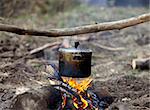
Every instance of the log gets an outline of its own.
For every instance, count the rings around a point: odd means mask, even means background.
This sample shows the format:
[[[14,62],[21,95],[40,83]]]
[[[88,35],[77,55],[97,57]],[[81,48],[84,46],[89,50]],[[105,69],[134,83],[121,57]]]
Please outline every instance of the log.
[[[149,70],[150,68],[150,58],[143,58],[141,59],[133,59],[132,62],[132,68],[135,69],[145,70]]]
[[[42,87],[38,89],[32,89],[24,93],[17,95],[13,100],[11,106],[12,104],[11,109],[14,110],[53,110],[57,109],[58,105],[60,105],[62,98],[61,100],[61,95],[59,91],[50,86],[46,86]]]
[[[145,14],[135,17],[127,19],[117,21],[109,22],[100,23],[96,24],[83,26],[68,28],[56,29],[52,29],[48,31],[43,31],[31,29],[26,29],[11,25],[3,24],[0,23],[0,31],[9,32],[14,33],[20,35],[26,35],[43,36],[53,37],[70,36],[82,34],[93,33],[103,31],[118,29],[118,30],[132,26],[146,22],[149,22],[150,20],[150,13],[146,13],[148,14]]]

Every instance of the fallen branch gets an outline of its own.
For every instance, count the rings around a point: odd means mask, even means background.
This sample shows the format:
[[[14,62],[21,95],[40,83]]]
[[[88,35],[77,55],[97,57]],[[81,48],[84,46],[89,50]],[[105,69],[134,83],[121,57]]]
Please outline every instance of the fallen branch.
[[[110,30],[117,29],[121,29],[132,26],[146,22],[150,21],[150,13],[146,13],[148,14],[139,15],[141,16],[131,18],[118,21],[108,22],[95,24],[93,25],[89,25],[76,27],[70,28],[56,29],[52,29],[48,31],[42,31],[30,29],[26,29],[11,25],[1,24],[0,25],[0,31],[9,32],[21,35],[26,35],[43,36],[54,37],[69,36],[83,34],[92,33],[97,32]]]
[[[31,55],[34,54],[47,48],[50,48],[57,45],[62,44],[59,42],[56,42],[52,43],[48,43],[42,46],[32,50],[28,53]]]

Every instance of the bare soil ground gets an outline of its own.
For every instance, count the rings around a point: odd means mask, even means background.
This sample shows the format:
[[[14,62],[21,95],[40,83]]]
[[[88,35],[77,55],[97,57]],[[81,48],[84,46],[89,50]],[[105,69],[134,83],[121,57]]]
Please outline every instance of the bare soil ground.
[[[150,86],[149,79],[149,71],[132,70],[131,65],[131,60],[138,57],[146,57],[150,56],[150,43],[149,45],[150,36],[149,23],[145,23],[139,25],[127,28],[122,30],[118,30],[103,32],[96,33],[85,35],[81,35],[70,38],[66,38],[73,42],[77,37],[81,38],[89,37],[86,41],[81,41],[81,44],[85,47],[91,48],[93,50],[92,67],[93,85],[94,87],[107,88],[111,94],[115,97],[115,102],[109,107],[115,110],[121,109],[120,110],[150,110],[150,97],[149,90]],[[43,62],[43,58],[36,58],[33,56],[26,58],[22,57],[30,50],[40,46],[46,43],[46,42],[61,41],[63,38],[58,39],[42,37],[22,36],[11,34],[5,33],[1,33],[0,38],[0,110],[9,110],[12,100],[18,92],[24,91],[28,88],[35,88],[39,86],[49,84],[46,78],[46,75],[41,71],[47,71]],[[63,19],[62,15],[64,14],[60,14],[59,16],[55,17],[56,21],[53,22],[49,21],[38,23],[39,18],[26,22],[27,24],[23,23],[27,20],[23,18],[18,18],[18,20],[13,20],[9,21],[17,25],[27,26],[27,28],[32,21],[35,25],[29,26],[37,28],[40,25],[44,26],[44,24],[51,23],[51,26],[41,27],[41,29],[47,29],[55,26],[58,18],[63,20],[66,19],[70,20],[69,15],[66,15]],[[93,44],[99,44],[114,48],[123,47],[123,50],[109,50],[105,49],[100,46]],[[56,57],[53,56],[56,50],[51,50],[49,62],[57,61]],[[83,13],[82,11],[83,16],[79,15],[81,13],[77,14],[81,17],[81,21],[88,20],[86,18],[89,13]],[[129,10],[127,10],[132,12],[143,13],[148,11],[141,9],[136,9],[133,11]],[[121,15],[125,16],[127,15],[126,10],[122,12],[118,11],[116,15],[120,15],[119,13],[125,13]],[[58,22],[57,26],[63,27],[62,22]],[[137,10],[143,10],[142,12],[137,12]],[[66,26],[70,26],[73,24],[69,25],[69,22]],[[113,8],[111,12],[115,12]],[[123,17],[118,17],[119,20]],[[135,14],[131,14],[128,17]],[[86,24],[85,22],[80,24]],[[100,11],[101,13],[104,9]],[[113,17],[110,18],[114,19]]]

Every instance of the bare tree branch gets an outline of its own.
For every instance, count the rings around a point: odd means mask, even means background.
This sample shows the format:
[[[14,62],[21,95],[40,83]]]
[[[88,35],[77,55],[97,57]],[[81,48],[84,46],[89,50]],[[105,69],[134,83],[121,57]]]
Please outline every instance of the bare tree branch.
[[[98,24],[82,26],[70,28],[54,29],[52,29],[48,31],[43,31],[30,29],[26,29],[18,27],[12,25],[0,24],[0,31],[9,32],[21,35],[26,35],[43,36],[54,37],[69,36],[83,34],[92,33],[97,32],[110,30],[117,29],[121,29],[132,26],[146,22],[149,22],[150,20],[150,13],[148,13],[146,14],[140,15],[140,16],[127,19],[116,21],[111,22],[99,23]]]

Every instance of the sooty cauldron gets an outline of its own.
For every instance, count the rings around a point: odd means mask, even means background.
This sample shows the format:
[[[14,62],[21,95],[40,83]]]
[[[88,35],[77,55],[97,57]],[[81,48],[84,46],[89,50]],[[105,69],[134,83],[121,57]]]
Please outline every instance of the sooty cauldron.
[[[92,51],[89,49],[85,49],[79,48],[79,42],[75,42],[75,47],[69,48],[60,48],[59,51],[59,72],[60,76],[70,77],[75,78],[82,78],[89,77],[91,74],[91,63]]]

